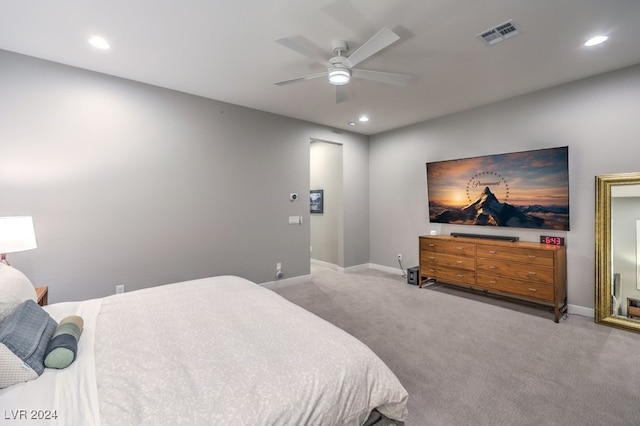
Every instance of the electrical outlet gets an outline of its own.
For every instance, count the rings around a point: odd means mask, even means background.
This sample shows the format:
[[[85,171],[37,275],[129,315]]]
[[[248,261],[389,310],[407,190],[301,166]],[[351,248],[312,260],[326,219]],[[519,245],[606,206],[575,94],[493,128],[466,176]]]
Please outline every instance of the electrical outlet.
[[[119,294],[124,293],[125,289],[124,290],[124,285],[116,285],[116,294]]]
[[[398,254],[397,257],[399,261],[402,261],[402,254]]]

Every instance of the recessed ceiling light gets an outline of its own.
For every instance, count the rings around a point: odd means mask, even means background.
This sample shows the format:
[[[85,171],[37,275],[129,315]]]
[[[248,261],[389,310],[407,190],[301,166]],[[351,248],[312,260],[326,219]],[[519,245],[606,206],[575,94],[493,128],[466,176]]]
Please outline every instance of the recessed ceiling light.
[[[98,36],[93,36],[88,40],[91,45],[99,49],[106,50],[110,48],[110,46],[108,42],[102,37]]]
[[[349,122],[348,125],[352,126],[356,126],[356,123],[352,121],[353,122]]]
[[[603,35],[599,36],[598,36],[591,38],[584,43],[585,46],[589,47],[601,44],[602,43],[608,39],[608,37]]]
[[[357,119],[361,122],[365,122],[369,121],[369,118],[365,115],[362,116],[358,118],[360,119]]]

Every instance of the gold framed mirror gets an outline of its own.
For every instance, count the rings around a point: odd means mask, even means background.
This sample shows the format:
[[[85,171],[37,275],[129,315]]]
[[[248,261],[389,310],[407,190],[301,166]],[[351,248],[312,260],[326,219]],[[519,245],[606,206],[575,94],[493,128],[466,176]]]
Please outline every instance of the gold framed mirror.
[[[596,176],[595,227],[595,278],[596,282],[595,295],[595,319],[597,323],[640,332],[640,316],[633,316],[637,312],[634,305],[640,302],[640,290],[638,284],[640,280],[637,254],[640,249],[640,232],[636,232],[636,223],[640,216],[640,173],[622,173]]]

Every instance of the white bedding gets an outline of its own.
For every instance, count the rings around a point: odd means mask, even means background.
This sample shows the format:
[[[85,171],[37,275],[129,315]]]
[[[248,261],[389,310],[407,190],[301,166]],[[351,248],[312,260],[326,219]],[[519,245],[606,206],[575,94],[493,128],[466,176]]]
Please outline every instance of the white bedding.
[[[205,424],[244,425],[361,425],[374,407],[391,419],[405,420],[407,393],[392,372],[371,350],[352,336],[265,288],[238,277],[224,276],[161,286],[86,302],[54,305],[47,308],[55,320],[74,313],[83,315],[85,328],[79,343],[78,358],[67,370],[48,370],[36,380],[0,391],[1,406],[11,409],[56,410],[57,418],[49,424],[80,425]]]
[[[77,358],[70,366],[62,370],[46,369],[38,379],[16,385],[0,390],[0,406],[2,410],[0,419],[11,424],[22,424],[35,423],[45,425],[100,425],[100,420],[94,361],[95,324],[102,300],[96,299],[82,302],[72,302],[55,304],[43,307],[57,323],[65,317],[71,315],[79,315],[83,317],[84,327],[82,335],[78,343]]]

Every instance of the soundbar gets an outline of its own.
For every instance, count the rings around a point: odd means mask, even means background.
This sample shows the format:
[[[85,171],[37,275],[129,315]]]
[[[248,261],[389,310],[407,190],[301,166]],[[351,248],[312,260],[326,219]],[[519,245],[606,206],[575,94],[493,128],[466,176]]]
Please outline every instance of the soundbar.
[[[514,242],[518,241],[520,237],[511,236],[489,235],[476,234],[458,233],[453,232],[449,234],[454,237],[476,238],[483,239],[487,239],[500,240]]]

